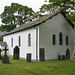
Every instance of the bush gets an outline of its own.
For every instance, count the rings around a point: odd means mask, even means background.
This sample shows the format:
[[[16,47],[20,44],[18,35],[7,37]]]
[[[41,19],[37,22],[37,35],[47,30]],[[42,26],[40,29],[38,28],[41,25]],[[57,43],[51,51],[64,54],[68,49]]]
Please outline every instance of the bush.
[[[0,35],[0,41],[3,41],[3,37],[4,36]]]

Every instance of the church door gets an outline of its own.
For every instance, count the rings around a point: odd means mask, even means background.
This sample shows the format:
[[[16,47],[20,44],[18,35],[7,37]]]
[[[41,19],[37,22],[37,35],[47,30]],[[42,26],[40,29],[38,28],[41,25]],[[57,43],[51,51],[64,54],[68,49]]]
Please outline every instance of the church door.
[[[19,52],[20,50],[18,46],[15,46],[13,54],[13,59],[19,59]]]
[[[68,48],[66,51],[66,59],[70,59],[70,52]]]
[[[39,53],[40,51],[39,55],[40,61],[45,61],[45,52],[44,48],[40,48],[40,49]]]

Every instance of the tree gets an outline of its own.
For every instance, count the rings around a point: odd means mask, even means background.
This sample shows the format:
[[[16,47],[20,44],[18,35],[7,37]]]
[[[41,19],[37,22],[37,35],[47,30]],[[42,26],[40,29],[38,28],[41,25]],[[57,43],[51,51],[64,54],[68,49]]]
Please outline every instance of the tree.
[[[51,14],[57,11],[62,10],[65,14],[67,18],[73,22],[74,22],[74,17],[75,9],[75,5],[74,0],[49,0],[49,3],[47,4],[42,5],[40,9],[41,14],[42,13],[46,13],[45,12],[48,14]],[[44,1],[47,2],[47,1],[48,0]]]
[[[3,41],[3,37],[4,36],[0,35],[0,41]]]
[[[48,14],[52,13],[51,12],[51,8],[50,10],[51,6],[50,4],[45,4],[41,6],[40,11],[41,13],[45,13],[46,12]]]
[[[29,7],[26,6],[22,7],[22,8],[18,10],[18,14],[19,14],[18,18],[20,18],[23,22],[24,23],[27,21],[32,21],[33,18],[34,20],[34,16],[35,12],[31,9],[33,8],[27,8]]]
[[[40,13],[42,12],[38,11],[36,12],[34,17],[36,18],[34,19],[38,19],[44,16],[46,16]]]
[[[21,24],[25,23],[27,21],[31,21],[34,17],[35,12],[32,10],[33,9],[26,6],[21,5],[17,3],[12,3],[11,6],[5,6],[4,8],[4,12],[0,15],[2,20],[2,22],[4,25],[8,25],[6,27],[10,25],[12,25],[12,27],[13,29],[15,24],[16,25],[18,20],[20,20]],[[2,27],[3,27],[3,26],[2,25]]]
[[[15,25],[1,25],[0,27],[0,31],[4,32],[2,31],[4,31],[8,32],[12,30],[17,26]]]

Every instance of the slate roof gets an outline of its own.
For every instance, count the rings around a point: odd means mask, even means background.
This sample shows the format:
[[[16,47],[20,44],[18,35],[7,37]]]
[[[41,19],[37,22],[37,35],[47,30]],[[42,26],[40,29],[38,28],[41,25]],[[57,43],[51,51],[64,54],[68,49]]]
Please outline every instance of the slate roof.
[[[26,24],[19,26],[21,27],[16,28],[4,35],[2,36],[4,36],[18,32],[19,32],[26,29],[39,25],[49,19],[51,19],[51,18],[59,13],[62,13],[64,16],[72,26],[73,27],[75,26],[67,19],[65,15],[62,11],[59,11],[53,14],[49,15],[48,15],[34,21],[32,21]]]

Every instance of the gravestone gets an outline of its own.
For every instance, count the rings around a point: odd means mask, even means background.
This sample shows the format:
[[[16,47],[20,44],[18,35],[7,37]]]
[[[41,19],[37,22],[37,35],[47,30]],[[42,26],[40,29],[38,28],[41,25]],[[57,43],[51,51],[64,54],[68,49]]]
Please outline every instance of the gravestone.
[[[13,55],[13,59],[19,59],[19,50],[20,50],[18,46],[17,45],[14,49]]]
[[[45,49],[44,48],[40,48],[40,49],[39,53],[40,61],[45,61]]]
[[[61,55],[58,55],[58,60],[61,60]]]
[[[1,54],[2,50],[0,48],[0,60],[2,60],[2,58]]]
[[[65,55],[62,55],[62,60],[65,60]]]
[[[7,55],[7,53],[6,53],[8,49],[5,47],[5,49],[3,49],[5,52],[5,53],[2,59],[2,63],[9,63],[9,57]]]
[[[26,60],[27,62],[31,62],[31,53],[27,53],[27,57]]]

